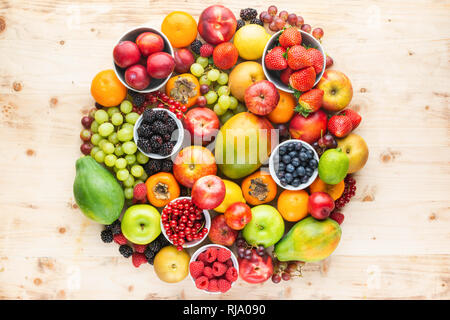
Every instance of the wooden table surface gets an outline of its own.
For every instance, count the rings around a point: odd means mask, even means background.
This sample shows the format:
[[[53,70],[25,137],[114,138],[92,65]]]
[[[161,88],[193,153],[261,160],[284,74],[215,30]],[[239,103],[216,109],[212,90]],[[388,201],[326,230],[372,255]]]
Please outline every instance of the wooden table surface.
[[[450,1],[364,1],[350,0],[328,1],[274,1],[278,8],[301,14],[313,27],[321,26],[325,31],[322,45],[335,62],[334,68],[347,74],[353,83],[354,97],[351,106],[362,114],[363,122],[356,132],[364,137],[371,149],[367,166],[356,174],[357,195],[344,210],[343,236],[339,246],[331,257],[319,263],[308,264],[304,269],[304,277],[276,285],[269,282],[253,286],[240,280],[232,290],[220,296],[206,295],[195,288],[189,278],[175,285],[162,283],[148,264],[135,270],[130,261],[120,257],[116,245],[102,243],[99,237],[101,226],[86,219],[76,206],[72,193],[76,159],[80,156],[79,147],[80,117],[94,105],[88,89],[95,73],[112,66],[111,51],[118,37],[133,26],[148,25],[159,27],[164,16],[174,10],[188,10],[196,19],[210,1],[140,1],[132,0],[106,1],[0,0],[0,168],[0,298],[7,299],[249,299],[450,299],[450,192],[449,55]],[[221,2],[238,14],[242,1]],[[252,7],[266,10],[269,2],[253,1]]]

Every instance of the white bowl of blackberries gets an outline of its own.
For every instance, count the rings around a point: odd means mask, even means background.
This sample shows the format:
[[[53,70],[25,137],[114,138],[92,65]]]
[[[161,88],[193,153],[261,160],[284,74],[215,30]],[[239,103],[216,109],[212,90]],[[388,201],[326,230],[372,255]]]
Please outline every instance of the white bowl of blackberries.
[[[139,150],[151,159],[164,159],[172,156],[179,150],[182,144],[184,136],[183,127],[181,121],[177,118],[175,114],[164,108],[155,108],[151,109],[146,109],[136,122],[134,129],[134,140]]]
[[[301,140],[292,139],[280,143],[273,151],[269,160],[269,170],[272,177],[279,186],[285,189],[292,190],[300,190],[309,186],[316,178],[318,174],[318,166],[319,158],[313,147],[309,144]]]

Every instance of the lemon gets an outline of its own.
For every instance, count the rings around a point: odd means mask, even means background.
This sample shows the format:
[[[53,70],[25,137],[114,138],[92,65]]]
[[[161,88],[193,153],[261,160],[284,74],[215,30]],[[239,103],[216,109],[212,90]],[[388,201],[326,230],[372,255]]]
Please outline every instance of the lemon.
[[[221,213],[224,213],[228,207],[232,204],[236,202],[240,202],[244,203],[246,202],[242,194],[242,191],[239,185],[229,180],[227,180],[223,179],[226,189],[226,193],[225,198],[221,204],[216,208],[214,210]]]
[[[268,41],[271,37],[262,26],[254,24],[249,24],[242,27],[235,33],[234,40],[234,44],[238,50],[240,57],[247,60],[255,60],[261,58],[263,54],[266,45]]]

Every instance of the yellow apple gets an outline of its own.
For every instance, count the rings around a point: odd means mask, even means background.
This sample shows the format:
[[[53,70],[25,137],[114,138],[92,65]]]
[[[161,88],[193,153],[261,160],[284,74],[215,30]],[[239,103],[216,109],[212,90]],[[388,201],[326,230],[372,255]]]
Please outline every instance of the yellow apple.
[[[231,94],[239,100],[244,101],[245,90],[251,85],[256,82],[262,80],[266,80],[262,66],[258,63],[253,61],[247,61],[239,64],[233,69],[229,76],[229,84]]]
[[[318,84],[317,88],[324,92],[322,108],[329,111],[336,112],[341,110],[348,106],[352,98],[353,94],[352,84],[347,76],[341,72],[336,70],[326,70]]]
[[[189,272],[189,268],[190,256],[185,250],[180,251],[179,252],[175,246],[166,246],[159,251],[156,255],[154,259],[154,269],[159,279],[165,282],[172,283],[179,282],[186,278]]]
[[[353,173],[358,171],[364,167],[368,159],[369,153],[368,147],[364,139],[360,136],[354,133],[350,133],[349,135],[342,139],[337,139],[338,148],[339,148],[348,156],[349,160],[349,166],[348,173]]]

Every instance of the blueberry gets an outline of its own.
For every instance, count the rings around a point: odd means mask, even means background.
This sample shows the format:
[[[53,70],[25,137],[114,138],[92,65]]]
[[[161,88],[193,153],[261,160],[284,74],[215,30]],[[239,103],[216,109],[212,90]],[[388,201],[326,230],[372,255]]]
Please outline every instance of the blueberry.
[[[293,158],[297,156],[297,152],[295,151],[291,151],[287,154],[292,158]]]
[[[286,179],[285,178],[281,178],[280,181],[281,185],[285,186],[287,183]]]
[[[318,165],[318,164],[317,160],[313,159],[312,158],[309,162],[309,167],[313,169],[316,169]]]
[[[284,155],[282,158],[282,160],[285,164],[289,164],[291,160],[291,157],[288,155]]]
[[[300,151],[302,147],[302,144],[301,143],[297,143],[295,146],[295,150],[298,151]]]
[[[278,170],[281,171],[285,170],[285,163],[281,162],[280,162],[278,166]]]
[[[280,179],[284,177],[285,175],[285,171],[279,171],[277,174],[278,178],[280,178]]]
[[[309,159],[313,159],[314,158],[314,154],[312,150],[307,150],[307,154]]]
[[[304,170],[306,171],[306,174],[308,177],[312,176],[312,175],[314,171],[314,170],[309,167],[308,167]]]
[[[299,155],[301,161],[305,161],[308,160],[308,157],[306,153],[305,152],[301,152],[300,155],[300,157]]]
[[[286,173],[285,178],[285,179],[287,183],[291,183],[293,179],[293,175],[290,173]]]
[[[308,176],[303,176],[301,179],[301,183],[303,184],[307,182],[308,182],[309,178]]]
[[[300,164],[300,159],[296,157],[295,157],[291,160],[291,163],[294,167],[298,167]]]
[[[286,171],[290,173],[293,173],[291,172],[295,171],[295,167],[291,164],[287,164],[286,167]]]
[[[297,170],[294,170],[292,173],[294,178],[298,177],[299,176],[297,172]]]
[[[299,186],[301,182],[300,179],[297,178],[293,180],[292,185],[293,187],[297,187]]]
[[[290,151],[294,150],[295,146],[295,144],[294,143],[290,143],[286,145],[288,146],[287,147],[289,151]]]
[[[297,168],[296,171],[297,172],[299,176],[304,176],[306,172],[304,167],[302,166],[301,166]]]
[[[283,146],[279,148],[279,155],[283,155],[286,154],[287,150],[285,146]]]
[[[301,151],[301,152],[306,153],[307,153],[308,149],[306,147],[302,146]]]

